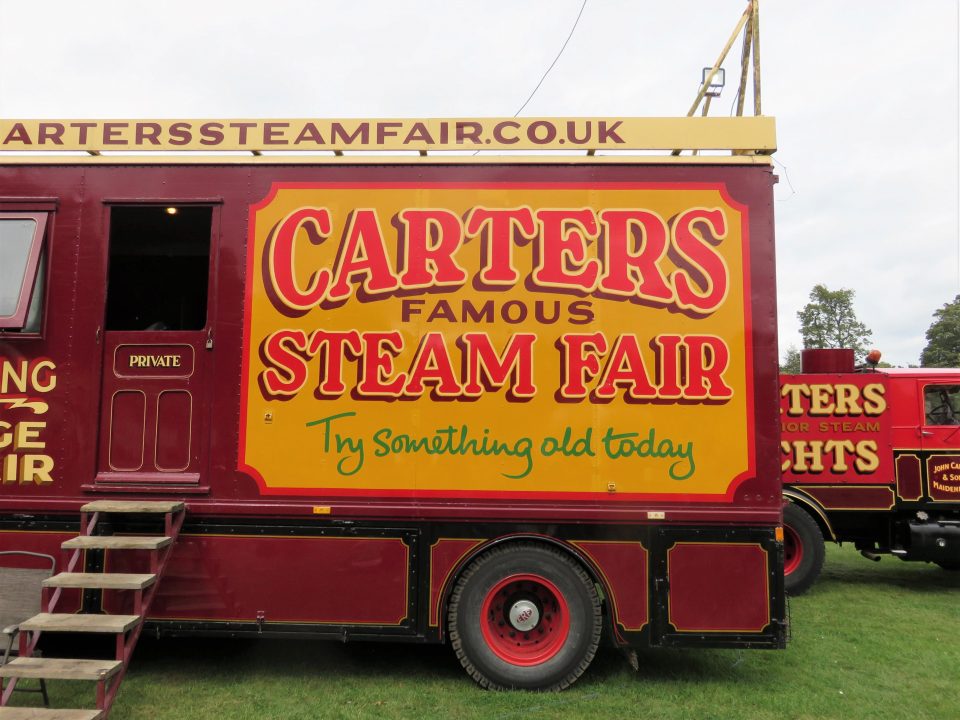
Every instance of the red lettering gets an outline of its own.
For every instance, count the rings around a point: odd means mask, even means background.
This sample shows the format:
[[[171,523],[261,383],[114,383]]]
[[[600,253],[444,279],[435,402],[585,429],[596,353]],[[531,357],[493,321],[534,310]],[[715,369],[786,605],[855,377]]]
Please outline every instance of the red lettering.
[[[344,299],[351,294],[350,284],[357,274],[364,276],[363,287],[366,292],[372,294],[382,293],[397,289],[399,284],[391,269],[383,236],[376,211],[372,209],[357,209],[351,213],[335,266],[334,281],[328,292],[328,299],[334,301]]]
[[[466,282],[468,276],[466,271],[458,265],[453,256],[463,243],[464,234],[459,216],[448,210],[438,209],[403,209],[397,217],[404,226],[404,237],[403,269],[400,275],[400,283],[406,288],[460,285]]]
[[[615,342],[611,355],[607,362],[595,393],[597,397],[607,399],[616,397],[618,387],[626,387],[628,396],[635,399],[649,399],[657,397],[657,391],[649,380],[637,337],[633,335],[620,335]]]
[[[306,333],[300,330],[278,330],[264,340],[263,351],[267,361],[271,365],[262,374],[262,385],[266,394],[273,397],[294,395],[302,389],[306,382],[308,374],[308,365],[302,354],[307,351],[307,340]]]
[[[600,287],[603,291],[617,295],[638,297],[659,302],[669,302],[674,295],[658,263],[666,256],[668,248],[668,230],[666,224],[658,214],[643,210],[605,210],[600,213],[600,219],[605,228],[604,239],[605,272],[600,280]]]
[[[422,395],[425,391],[425,382],[434,385],[436,394],[442,397],[454,397],[461,394],[461,389],[443,339],[443,334],[438,332],[430,332],[423,337],[408,373],[409,378],[404,389],[404,394],[410,396]]]
[[[362,348],[359,333],[355,330],[345,332],[316,330],[310,340],[308,351],[312,357],[320,354],[321,375],[316,392],[321,396],[330,397],[336,397],[343,394],[347,388],[343,378],[343,369],[345,362],[345,355],[348,351],[355,359],[360,356]],[[326,350],[321,354],[321,349]]]
[[[269,272],[273,289],[277,297],[286,307],[300,311],[304,311],[322,302],[331,280],[331,272],[325,268],[314,273],[310,277],[306,289],[302,289],[298,283],[295,262],[295,242],[301,229],[304,229],[311,243],[318,244],[324,241],[331,231],[331,221],[329,211],[325,208],[311,208],[307,207],[296,210],[283,219],[268,242]]]
[[[406,378],[405,373],[399,373],[393,380],[389,380],[394,370],[393,360],[403,348],[403,340],[400,331],[390,332],[365,332],[360,334],[363,347],[362,361],[357,389],[358,393],[365,396],[386,396],[395,397],[400,395]]]
[[[494,349],[490,337],[485,333],[465,333],[462,338],[466,351],[466,382],[463,389],[466,394],[472,396],[479,396],[489,387],[502,387],[510,380],[510,393],[517,397],[534,397],[537,389],[533,381],[533,346],[537,338],[535,333],[518,333],[512,336],[503,351],[502,355],[498,355]]]
[[[590,208],[577,209],[542,209],[535,213],[541,228],[539,250],[539,263],[532,273],[533,280],[541,286],[549,287],[594,290],[602,266],[597,258],[586,259],[587,238],[595,239],[598,233],[596,217]]]
[[[600,357],[606,353],[608,346],[605,336],[599,332],[588,334],[565,334],[559,339],[563,347],[560,395],[565,398],[585,398],[587,394],[586,382],[600,373]]]
[[[729,349],[721,338],[713,336],[689,335],[684,337],[684,341],[688,348],[688,360],[687,385],[683,396],[692,399],[730,399],[733,395],[733,391],[722,378],[729,365]]]
[[[514,285],[519,279],[520,275],[513,263],[513,248],[515,243],[520,244],[524,238],[530,240],[536,237],[537,229],[531,209],[526,207],[511,209],[490,209],[476,206],[469,214],[465,226],[465,233],[469,236],[481,235],[481,265],[479,273],[480,280],[487,285]]]
[[[673,243],[682,261],[682,267],[672,274],[678,305],[683,308],[706,314],[717,310],[726,298],[728,287],[728,272],[725,262],[714,247],[726,237],[727,231],[725,213],[720,209],[693,208],[680,214],[673,226]],[[696,228],[695,223],[709,230],[709,236],[701,229]],[[698,285],[701,290],[695,289],[694,284]]]

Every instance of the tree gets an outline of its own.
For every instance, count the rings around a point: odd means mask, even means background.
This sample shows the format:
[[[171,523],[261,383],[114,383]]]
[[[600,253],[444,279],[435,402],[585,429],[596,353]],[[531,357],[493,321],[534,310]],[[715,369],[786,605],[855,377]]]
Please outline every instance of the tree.
[[[867,348],[872,332],[857,317],[853,308],[854,291],[847,289],[832,291],[822,284],[817,284],[810,293],[810,301],[797,315],[801,323],[801,332],[804,348],[852,348],[858,361],[862,361],[867,352]]]
[[[780,372],[787,374],[799,374],[801,371],[801,357],[800,352],[795,345],[790,344],[787,349],[780,366]]]
[[[946,303],[932,314],[935,319],[926,332],[927,346],[923,349],[920,359],[921,367],[953,368],[960,367],[960,294],[952,302]]]

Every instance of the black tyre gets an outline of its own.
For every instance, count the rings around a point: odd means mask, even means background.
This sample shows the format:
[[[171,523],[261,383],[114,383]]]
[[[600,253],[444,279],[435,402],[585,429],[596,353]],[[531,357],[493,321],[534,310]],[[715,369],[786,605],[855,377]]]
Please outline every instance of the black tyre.
[[[464,668],[483,687],[493,689],[561,690],[573,683],[588,667],[597,649],[602,629],[600,601],[595,585],[583,568],[570,557],[556,549],[532,543],[520,543],[491,549],[469,564],[455,586],[449,605],[448,626],[451,645]]]
[[[945,570],[955,572],[960,570],[960,561],[942,561],[935,563],[940,567]]]
[[[784,548],[785,552],[784,567],[785,589],[787,593],[795,596],[805,593],[818,578],[823,566],[825,551],[823,536],[818,525],[808,513],[793,503],[788,501],[784,507]]]

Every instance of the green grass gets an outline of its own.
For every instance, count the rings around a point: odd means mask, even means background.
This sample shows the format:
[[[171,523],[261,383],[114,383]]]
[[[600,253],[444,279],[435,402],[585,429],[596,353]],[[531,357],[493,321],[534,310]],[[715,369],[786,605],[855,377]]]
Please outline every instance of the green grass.
[[[633,672],[618,651],[602,650],[585,676],[563,694],[480,691],[462,671],[449,647],[295,641],[197,640],[142,640],[111,716],[113,720],[262,719],[445,718],[534,720],[559,718],[754,719],[910,719],[960,718],[960,574],[889,558],[875,564],[859,556],[852,548],[829,548],[823,576],[807,595],[791,600],[792,640],[786,651],[647,650],[640,653],[640,672]],[[83,683],[51,683],[53,705],[63,707],[90,706],[91,689]],[[26,694],[17,702],[31,705],[35,698]]]

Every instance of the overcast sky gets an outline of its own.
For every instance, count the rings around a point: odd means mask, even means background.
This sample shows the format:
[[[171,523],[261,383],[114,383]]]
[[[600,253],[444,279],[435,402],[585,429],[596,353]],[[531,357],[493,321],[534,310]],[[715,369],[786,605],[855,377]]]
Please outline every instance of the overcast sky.
[[[582,5],[582,0],[531,0],[452,2],[322,2],[197,2],[56,2],[42,5],[0,0],[0,118],[208,117],[439,117],[510,116],[520,107],[560,49]],[[856,310],[890,363],[916,363],[934,310],[960,292],[960,244],[958,240],[958,0],[762,1],[763,112],[777,117],[781,183],[776,188],[780,346],[800,345],[796,315],[815,283],[856,290]],[[567,49],[524,112],[525,116],[680,116],[686,112],[696,92],[702,67],[712,65],[746,4],[741,0],[675,0],[668,2],[589,0]],[[739,43],[728,58],[731,82],[710,114],[730,114],[739,63]]]

